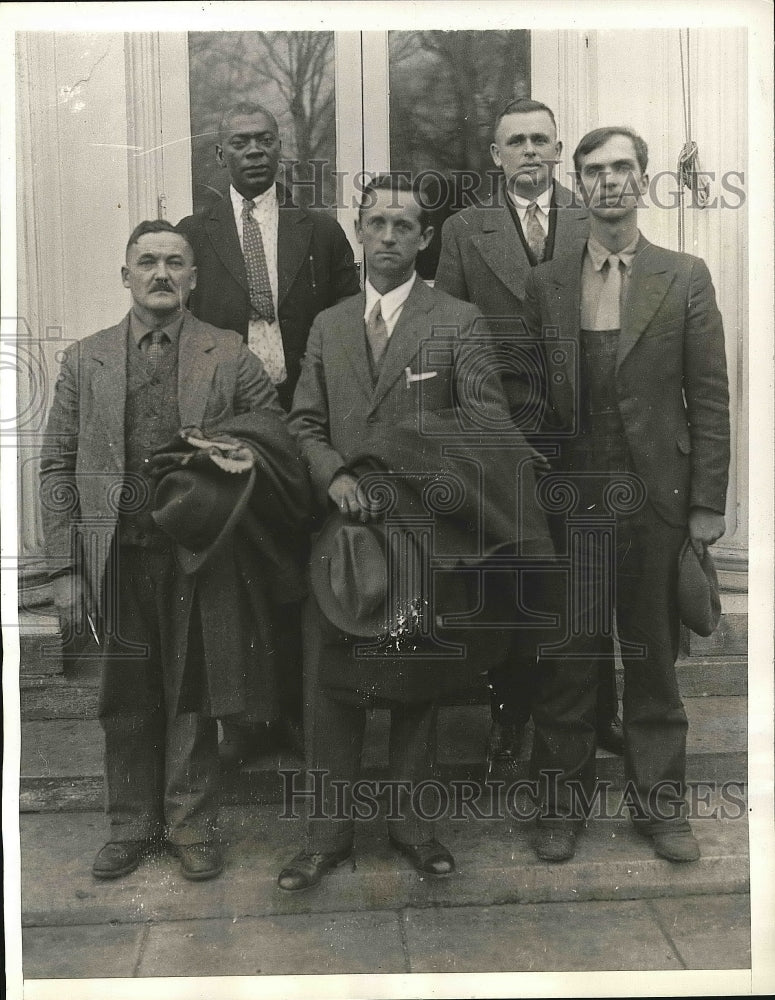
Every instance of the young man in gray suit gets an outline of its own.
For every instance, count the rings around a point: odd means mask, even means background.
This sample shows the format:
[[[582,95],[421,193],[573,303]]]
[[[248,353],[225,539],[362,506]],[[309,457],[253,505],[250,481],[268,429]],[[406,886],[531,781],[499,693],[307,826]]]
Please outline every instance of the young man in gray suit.
[[[444,223],[435,287],[478,306],[486,317],[503,321],[523,316],[525,286],[532,269],[586,238],[589,230],[588,212],[572,193],[553,177],[562,152],[554,114],[547,105],[523,97],[510,102],[497,117],[490,151],[494,164],[503,172],[492,201],[463,209]],[[491,764],[509,764],[519,753],[539,677],[531,633],[514,633],[512,653],[506,662],[490,670],[492,724],[487,754]],[[623,749],[612,653],[601,661],[597,726],[599,745],[619,755]],[[516,420],[521,403],[520,385],[504,371],[504,384]]]
[[[573,156],[579,187],[592,219],[588,241],[534,270],[525,293],[528,328],[549,353],[555,338],[578,345],[550,385],[544,422],[547,432],[564,439],[556,468],[566,485],[574,519],[603,510],[615,518],[615,544],[604,534],[586,556],[582,591],[569,604],[566,656],[555,658],[534,710],[536,768],[558,770],[558,783],[548,791],[538,829],[537,853],[543,860],[562,861],[572,856],[580,822],[573,784],[584,785],[588,799],[594,778],[596,662],[608,642],[612,601],[625,671],[623,706],[626,769],[634,828],[652,838],[656,854],[676,863],[697,860],[701,851],[689,825],[684,798],[687,720],[674,671],[679,639],[678,557],[687,537],[698,555],[723,535],[730,446],[724,333],[708,268],[700,258],[651,245],[638,231],[638,204],[648,190],[646,143],[628,127],[598,128],[582,138]]]

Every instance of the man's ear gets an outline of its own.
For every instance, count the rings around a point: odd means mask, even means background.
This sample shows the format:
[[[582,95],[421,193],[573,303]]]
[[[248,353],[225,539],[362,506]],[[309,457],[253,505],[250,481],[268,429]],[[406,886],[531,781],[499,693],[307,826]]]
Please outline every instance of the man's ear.
[[[363,237],[360,219],[356,218],[354,225],[354,229],[358,243],[362,245],[363,243]]]
[[[429,245],[433,237],[434,233],[434,229],[432,225],[428,225],[421,235],[421,243],[420,250],[426,249]]]
[[[215,148],[216,160],[221,167],[227,167],[223,154],[223,149],[220,144],[216,143]]]
[[[190,273],[190,282],[189,280],[190,287],[190,291],[192,291],[196,288],[197,282],[198,271],[196,266],[193,266]]]
[[[502,167],[502,162],[498,145],[494,141],[490,146],[490,154],[493,161],[496,166],[500,168]]]
[[[124,287],[129,288],[129,270],[127,265],[122,265],[121,270],[122,283]]]

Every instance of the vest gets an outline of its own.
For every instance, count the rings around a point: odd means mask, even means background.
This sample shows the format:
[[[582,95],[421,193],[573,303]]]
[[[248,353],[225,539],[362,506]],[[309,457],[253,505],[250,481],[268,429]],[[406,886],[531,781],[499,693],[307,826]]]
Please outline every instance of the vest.
[[[146,474],[147,462],[153,452],[169,442],[180,429],[178,401],[178,339],[167,346],[155,370],[151,372],[145,355],[137,348],[133,337],[129,332],[127,347],[127,390],[124,425],[125,429],[125,471],[127,475],[123,512],[119,516],[118,536],[121,544],[137,545],[157,548],[161,546],[169,547],[171,541],[155,524],[149,512],[155,486],[154,481]]]

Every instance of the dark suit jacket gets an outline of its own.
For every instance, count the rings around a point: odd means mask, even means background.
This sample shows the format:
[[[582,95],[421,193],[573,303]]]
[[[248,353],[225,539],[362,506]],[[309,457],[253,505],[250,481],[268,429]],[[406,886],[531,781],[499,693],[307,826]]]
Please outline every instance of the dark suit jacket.
[[[358,292],[359,280],[351,247],[338,223],[323,211],[303,209],[292,204],[289,193],[278,184],[279,216],[278,241],[278,314],[289,380],[282,387],[283,401],[289,403],[295,386],[311,323],[317,313]],[[247,341],[250,302],[247,276],[229,194],[214,206],[180,221],[177,227],[192,244],[198,270],[197,285],[188,302],[191,313],[219,328],[235,330]]]
[[[65,352],[48,421],[41,457],[41,485],[42,517],[47,553],[52,570],[72,567],[74,555],[70,534],[72,525],[96,522],[106,543],[112,538],[117,520],[118,493],[125,471],[125,406],[127,386],[127,342],[129,315],[118,324],[72,344]],[[213,328],[186,311],[180,333],[178,364],[178,401],[181,425],[202,427],[254,409],[265,409],[284,417],[274,389],[259,360],[244,345],[236,333]],[[91,593],[98,595],[108,549],[106,544],[97,563],[87,563]]]
[[[724,514],[730,454],[727,376],[722,322],[708,268],[700,258],[651,245],[641,236],[635,256],[621,322],[616,369],[616,391],[627,440],[636,471],[646,485],[649,500],[664,519],[673,526],[685,525],[690,507],[700,506]],[[561,364],[553,363],[545,430],[570,433],[576,425],[579,401],[577,364],[584,244],[535,268],[526,283],[525,317],[532,335],[541,339],[543,327],[557,328],[559,341],[570,341],[576,349],[556,351],[554,341],[544,341],[545,353],[564,358]]]
[[[442,247],[434,286],[456,297],[473,303],[488,317],[521,316],[526,280],[532,268],[511,213],[505,201],[507,196],[501,186],[496,201],[491,204],[466,208],[447,220],[442,231]],[[555,182],[553,199],[556,209],[554,256],[587,237],[589,228],[587,209],[574,205],[572,192]]]

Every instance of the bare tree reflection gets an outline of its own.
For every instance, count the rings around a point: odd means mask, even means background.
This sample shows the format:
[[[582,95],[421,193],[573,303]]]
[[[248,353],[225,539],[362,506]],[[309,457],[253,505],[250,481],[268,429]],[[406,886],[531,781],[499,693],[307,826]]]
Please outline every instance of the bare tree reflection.
[[[335,185],[330,175],[336,168],[336,153],[333,32],[190,32],[189,37],[190,93],[192,144],[192,168],[195,212],[222,195],[228,186],[228,179],[216,163],[214,151],[218,123],[224,110],[234,103],[245,100],[261,102],[275,114],[280,128],[284,161],[297,161],[292,170],[286,169],[286,183],[311,180],[315,175],[313,161],[325,161],[325,167],[319,170],[320,188],[317,198],[330,205],[334,203]],[[311,204],[316,194],[309,185],[300,185],[294,193],[301,204]]]
[[[483,180],[472,188],[477,196],[485,198],[491,186],[488,172],[494,169],[489,153],[492,123],[499,110],[511,99],[530,95],[530,44],[528,31],[395,31],[389,33],[390,83],[390,136],[391,168],[414,172],[436,171],[450,180],[454,171],[471,171]],[[424,277],[433,277],[438,259],[440,227],[446,217],[461,207],[451,183],[439,185],[429,184],[429,195],[440,207],[433,213],[436,236],[430,247],[418,258],[418,268]]]

